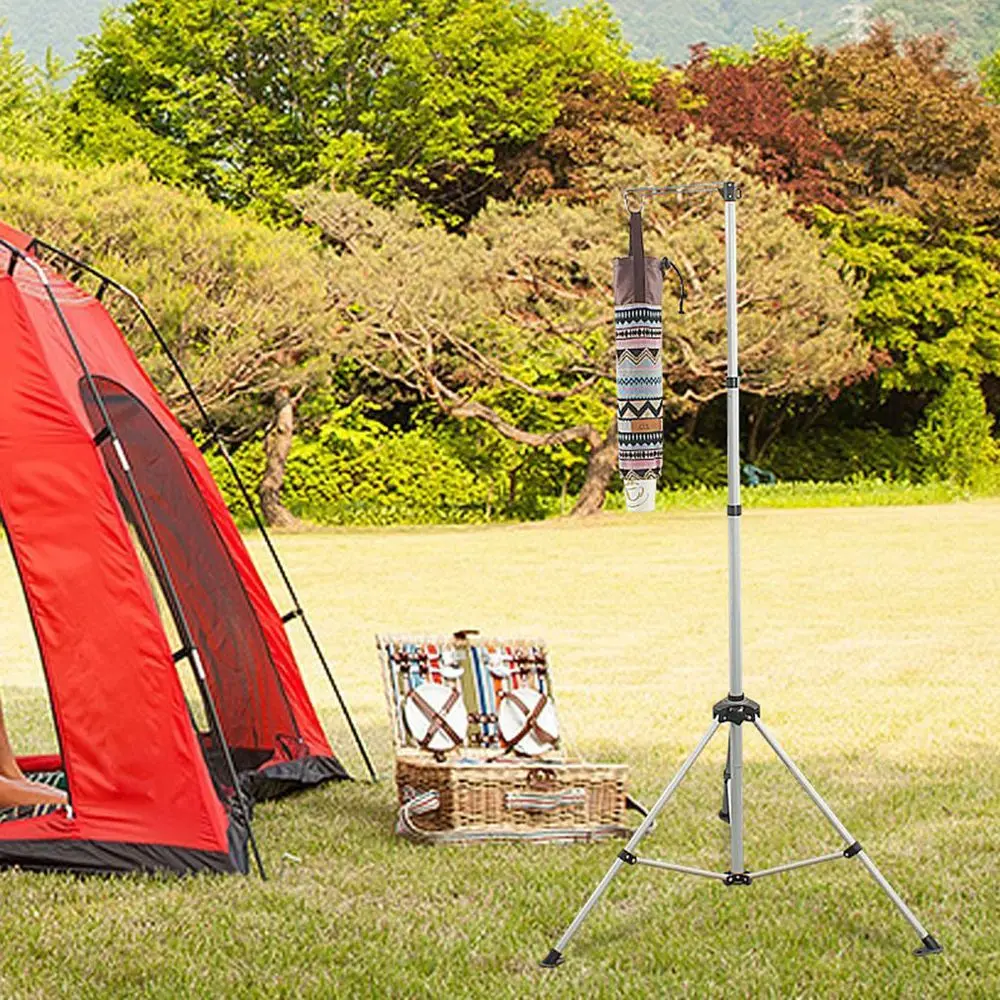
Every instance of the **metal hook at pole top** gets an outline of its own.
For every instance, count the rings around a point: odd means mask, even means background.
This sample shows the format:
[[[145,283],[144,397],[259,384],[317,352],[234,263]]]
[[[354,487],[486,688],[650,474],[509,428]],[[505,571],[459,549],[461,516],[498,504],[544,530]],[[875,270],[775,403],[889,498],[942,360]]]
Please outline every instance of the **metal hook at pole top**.
[[[626,189],[622,191],[624,205],[627,212],[631,214],[636,213],[642,213],[646,205],[646,199],[644,193],[634,189]]]
[[[707,181],[658,186],[636,186],[623,189],[622,194],[626,210],[630,212],[642,212],[651,199],[674,194],[679,199],[686,195],[719,192],[726,201],[736,200],[743,194],[738,182],[726,181]]]

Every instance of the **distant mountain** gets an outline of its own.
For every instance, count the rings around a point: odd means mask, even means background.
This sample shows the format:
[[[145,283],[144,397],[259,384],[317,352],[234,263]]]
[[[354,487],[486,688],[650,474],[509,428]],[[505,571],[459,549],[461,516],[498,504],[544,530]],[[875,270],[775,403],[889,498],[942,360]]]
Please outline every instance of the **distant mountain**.
[[[608,0],[621,21],[626,39],[632,44],[635,55],[644,58],[658,57],[669,64],[686,60],[691,45],[702,41],[713,47],[727,44],[752,45],[754,27],[774,27],[780,22],[809,32],[816,43],[834,44],[862,36],[870,23],[879,18],[895,23],[906,36],[944,30],[955,37],[955,57],[971,66],[1000,46],[1000,2],[996,0],[834,0],[656,0]],[[579,4],[573,0],[546,0],[544,5],[554,11]]]
[[[903,33],[911,36],[943,31],[955,37],[955,53],[967,61],[976,64],[1000,47],[1000,4],[995,0],[894,0],[876,0],[872,5],[876,16],[885,18],[898,26]]]
[[[30,60],[40,65],[44,64],[47,48],[68,64],[74,60],[82,36],[93,34],[99,29],[101,11],[108,6],[122,6],[126,0],[36,0],[0,0],[0,17],[12,35],[15,47],[25,52]]]
[[[996,0],[789,0],[609,0],[637,57],[657,57],[669,64],[685,60],[691,45],[703,41],[712,46],[736,43],[746,46],[752,44],[754,26],[773,27],[780,22],[811,31],[814,41],[832,44],[861,34],[873,18],[886,17],[908,35],[943,29],[956,37],[956,56],[971,65],[1000,46],[1000,2]],[[67,62],[73,61],[81,37],[98,31],[101,9],[124,5],[125,0],[0,0],[0,15],[13,35],[15,46],[25,51],[33,62],[43,63],[47,47]],[[574,0],[543,0],[543,6],[554,11],[573,5]]]
[[[811,30],[814,40],[824,42],[834,41],[850,32],[852,8],[861,8],[861,21],[866,17],[868,4],[851,4],[838,0],[698,0],[692,3],[681,0],[608,0],[622,22],[625,38],[632,44],[635,56],[646,58],[658,57],[668,63],[682,62],[687,58],[691,45],[704,41],[712,47],[731,44],[752,45],[754,26],[773,27],[780,22],[798,28]],[[548,0],[544,5],[553,10],[579,5],[573,0]]]

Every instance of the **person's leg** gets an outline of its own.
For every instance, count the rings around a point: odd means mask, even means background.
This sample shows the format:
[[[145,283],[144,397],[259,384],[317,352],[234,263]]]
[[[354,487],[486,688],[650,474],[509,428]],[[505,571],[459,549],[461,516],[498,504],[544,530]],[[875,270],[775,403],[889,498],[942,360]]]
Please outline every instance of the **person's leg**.
[[[46,804],[65,804],[67,800],[66,792],[51,787],[26,780],[19,780],[0,777],[0,808]]]
[[[48,786],[29,781],[18,766],[6,729],[3,714],[2,703],[0,703],[0,809],[14,806],[48,804],[62,804],[67,802],[66,792]]]
[[[0,777],[21,782],[26,781],[25,776],[18,765],[12,748],[10,744],[4,720],[2,702],[0,702]]]

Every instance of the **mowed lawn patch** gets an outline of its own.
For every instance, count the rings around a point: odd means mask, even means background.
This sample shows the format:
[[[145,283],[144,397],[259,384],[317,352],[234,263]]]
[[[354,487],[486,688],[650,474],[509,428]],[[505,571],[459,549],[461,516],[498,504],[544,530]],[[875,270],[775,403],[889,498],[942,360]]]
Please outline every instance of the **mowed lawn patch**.
[[[439,633],[462,628],[549,640],[562,722],[581,754],[631,764],[633,792],[646,801],[656,796],[705,727],[727,681],[725,518],[717,513],[681,513],[488,528],[303,533],[277,540],[384,778],[380,784],[346,784],[258,808],[257,830],[271,878],[81,879],[10,872],[0,875],[0,997],[413,997],[1000,997],[1000,755],[993,690],[998,675],[1000,502],[948,506],[749,511],[744,520],[746,689],[777,736],[947,950],[938,959],[913,959],[915,936],[856,862],[840,861],[734,889],[660,872],[627,869],[572,944],[564,968],[547,973],[536,966],[611,861],[619,845],[419,848],[396,840],[389,731],[374,645],[376,631]],[[754,732],[747,735],[747,865],[757,869],[841,846]],[[645,853],[671,860],[724,869],[728,829],[717,820],[725,742],[720,735],[665,813]],[[45,749],[52,736],[31,634],[12,568],[5,563],[0,580],[1,686],[19,749]],[[354,773],[361,775],[323,674],[292,624],[307,680],[336,744]],[[282,610],[288,606],[257,538],[250,541]]]

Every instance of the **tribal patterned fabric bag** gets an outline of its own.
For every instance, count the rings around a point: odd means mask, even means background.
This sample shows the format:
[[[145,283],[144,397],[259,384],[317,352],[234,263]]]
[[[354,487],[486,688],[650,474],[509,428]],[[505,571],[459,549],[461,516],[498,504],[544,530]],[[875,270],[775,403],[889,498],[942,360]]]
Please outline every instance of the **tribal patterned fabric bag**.
[[[627,510],[650,512],[655,506],[656,487],[663,465],[662,304],[663,278],[660,260],[644,256],[641,212],[631,212],[630,217],[630,239],[629,256],[614,260],[614,271],[617,395],[617,425],[620,470],[623,478]]]

